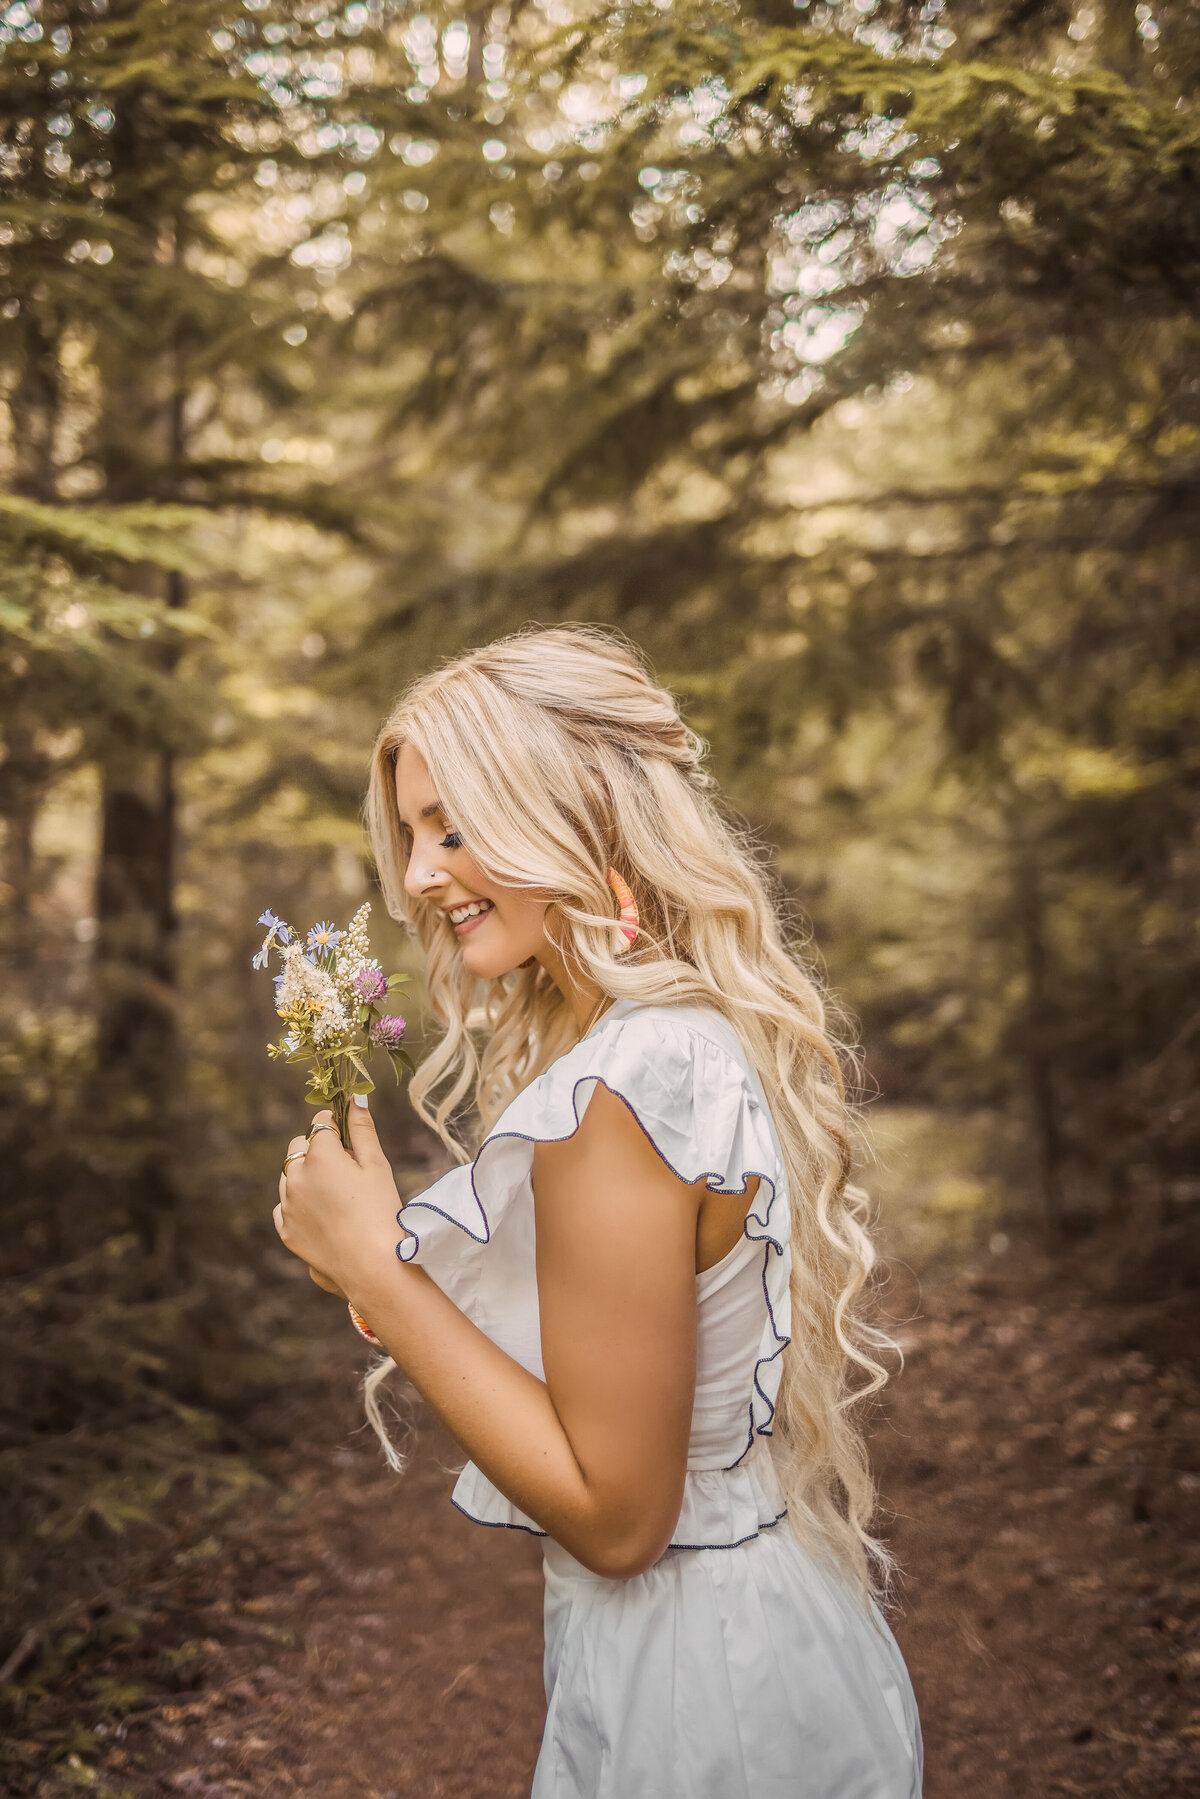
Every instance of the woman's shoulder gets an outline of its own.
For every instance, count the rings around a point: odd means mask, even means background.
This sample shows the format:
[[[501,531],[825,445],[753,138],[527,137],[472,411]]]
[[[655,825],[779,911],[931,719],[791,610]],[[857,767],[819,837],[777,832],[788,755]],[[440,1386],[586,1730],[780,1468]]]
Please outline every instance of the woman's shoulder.
[[[734,1028],[717,1012],[708,1008],[650,1004],[626,1000],[615,1003],[583,1038],[560,1055],[518,1097],[545,1095],[597,1081],[629,1097],[631,1089],[656,1093],[673,1092],[682,1100],[695,1085],[758,1083]]]
[[[698,1053],[714,1048],[746,1072],[751,1065],[734,1025],[713,1007],[663,1004],[626,1000],[615,1003],[585,1037],[562,1060],[576,1058],[583,1063],[621,1055],[692,1065]]]
[[[714,1009],[619,1001],[587,1035],[565,1053],[515,1099],[490,1130],[485,1146],[510,1136],[557,1141],[574,1134],[596,1086],[603,1086],[625,1103],[672,1167],[722,1146],[721,1164],[748,1135],[763,1139],[763,1154],[777,1146],[760,1084],[732,1025]]]

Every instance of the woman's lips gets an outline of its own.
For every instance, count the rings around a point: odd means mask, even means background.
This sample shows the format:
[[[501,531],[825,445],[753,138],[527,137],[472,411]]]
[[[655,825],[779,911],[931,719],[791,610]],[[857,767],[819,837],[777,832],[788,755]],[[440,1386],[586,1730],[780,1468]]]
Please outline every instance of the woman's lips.
[[[489,904],[484,910],[477,914],[468,917],[456,923],[451,919],[452,926],[456,935],[462,936],[468,934],[479,927],[491,914],[495,907]]]

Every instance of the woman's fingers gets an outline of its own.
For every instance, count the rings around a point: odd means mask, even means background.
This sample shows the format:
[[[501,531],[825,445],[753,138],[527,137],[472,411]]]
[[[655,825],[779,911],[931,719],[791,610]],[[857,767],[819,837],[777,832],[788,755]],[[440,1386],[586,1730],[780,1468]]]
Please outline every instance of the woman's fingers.
[[[281,1203],[286,1197],[286,1186],[289,1173],[309,1152],[309,1141],[306,1136],[298,1135],[290,1139],[279,1179],[278,1190]]]
[[[315,1143],[320,1143],[320,1137],[328,1133],[319,1133],[314,1139],[311,1126],[308,1133],[295,1135],[290,1139],[278,1183],[279,1203],[274,1210],[274,1223],[280,1238],[286,1242],[284,1231],[283,1206],[287,1199],[287,1187],[289,1174],[295,1171],[311,1152]],[[332,1112],[323,1109],[314,1116],[313,1124],[332,1121]]]
[[[327,1158],[336,1158],[346,1153],[331,1111],[326,1108],[315,1113],[305,1141],[309,1157],[315,1154],[321,1163]]]
[[[356,1095],[348,1109],[348,1133],[351,1152],[361,1167],[381,1166],[385,1164],[385,1158],[368,1108],[366,1095]]]

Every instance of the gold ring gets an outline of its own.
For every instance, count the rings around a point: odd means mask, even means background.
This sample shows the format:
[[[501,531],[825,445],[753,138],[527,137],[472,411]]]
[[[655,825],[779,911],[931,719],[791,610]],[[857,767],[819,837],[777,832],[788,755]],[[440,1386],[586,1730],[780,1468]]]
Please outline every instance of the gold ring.
[[[285,1172],[290,1162],[299,1159],[304,1159],[308,1153],[307,1149],[291,1153],[284,1159],[283,1168]]]
[[[320,1131],[337,1131],[337,1126],[329,1122],[319,1122],[313,1124],[307,1134],[310,1140]]]

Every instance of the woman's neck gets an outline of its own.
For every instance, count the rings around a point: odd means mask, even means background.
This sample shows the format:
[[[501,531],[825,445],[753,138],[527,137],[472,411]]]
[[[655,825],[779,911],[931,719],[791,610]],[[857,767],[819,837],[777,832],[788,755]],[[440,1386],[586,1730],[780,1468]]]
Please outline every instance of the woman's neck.
[[[595,982],[574,978],[557,948],[547,941],[544,951],[537,958],[561,993],[582,1037],[600,1015],[609,997]]]

